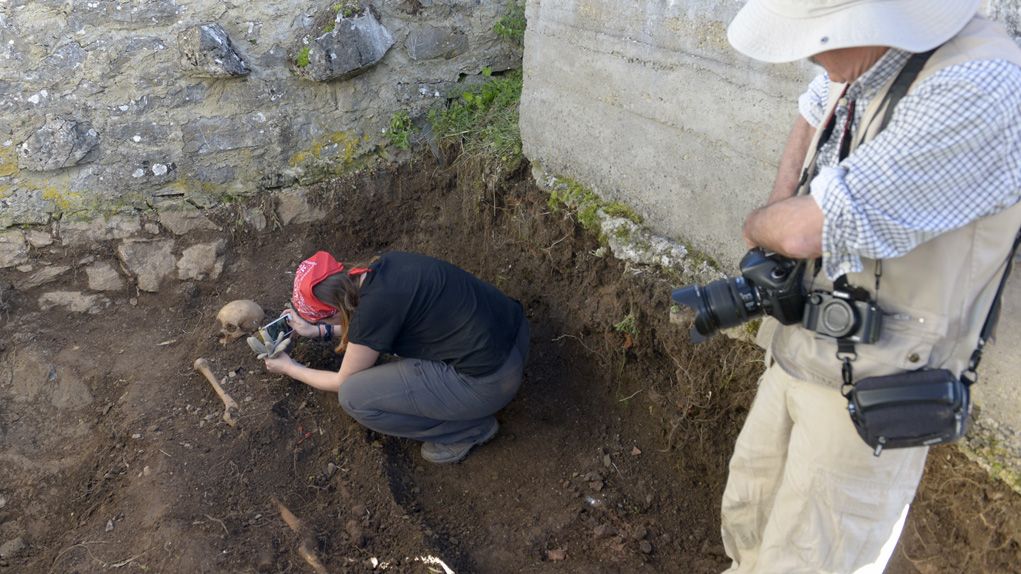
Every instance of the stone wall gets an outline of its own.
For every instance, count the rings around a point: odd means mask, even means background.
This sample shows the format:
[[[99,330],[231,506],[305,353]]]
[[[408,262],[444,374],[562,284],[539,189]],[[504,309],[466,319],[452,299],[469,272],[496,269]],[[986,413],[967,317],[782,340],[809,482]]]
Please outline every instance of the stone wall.
[[[0,228],[29,225],[61,235],[60,226],[72,220],[91,220],[102,214],[157,214],[184,205],[205,207],[266,191],[299,185],[344,172],[386,152],[387,131],[396,113],[418,120],[461,81],[475,79],[486,66],[496,72],[520,65],[520,48],[494,33],[494,24],[507,12],[510,1],[442,0],[302,1],[219,2],[211,0],[136,0],[132,1],[8,0],[0,4]]]
[[[725,27],[743,3],[723,0],[687,0],[682,2],[586,0],[563,1],[531,0],[527,1],[521,127],[524,152],[539,172],[575,179],[608,200],[622,201],[635,209],[656,232],[695,247],[719,260],[731,274],[745,249],[740,230],[745,215],[764,201],[770,190],[781,149],[796,113],[796,98],[816,72],[810,64],[765,65],[743,57],[728,45]],[[1021,478],[1021,396],[1015,391],[1021,360],[1011,352],[1021,340],[1021,275],[1017,273],[1005,298],[999,343],[992,346],[982,365],[984,382],[976,387],[976,400],[988,415],[979,419],[992,430],[983,437],[1008,457]],[[1019,38],[1021,3],[1017,0],[991,0],[982,8]]]

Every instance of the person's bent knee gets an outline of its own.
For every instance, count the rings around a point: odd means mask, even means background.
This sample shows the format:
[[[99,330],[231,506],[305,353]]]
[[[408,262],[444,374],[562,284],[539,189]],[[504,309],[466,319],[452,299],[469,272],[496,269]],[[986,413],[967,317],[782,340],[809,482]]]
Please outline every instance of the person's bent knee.
[[[371,382],[372,377],[369,373],[371,369],[356,373],[348,377],[338,390],[338,400],[343,410],[348,414],[357,420],[365,413],[365,406],[367,399],[371,397]]]

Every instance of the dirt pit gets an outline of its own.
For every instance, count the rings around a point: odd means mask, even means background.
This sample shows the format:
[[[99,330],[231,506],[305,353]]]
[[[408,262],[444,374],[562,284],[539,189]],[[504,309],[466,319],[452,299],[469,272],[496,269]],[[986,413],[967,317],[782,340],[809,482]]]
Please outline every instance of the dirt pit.
[[[670,283],[655,273],[595,255],[599,244],[567,214],[550,212],[544,195],[521,173],[482,193],[450,171],[425,162],[322,185],[315,194],[329,216],[320,223],[263,234],[236,233],[230,238],[227,267],[219,281],[169,285],[159,294],[121,292],[109,310],[97,316],[37,311],[34,292],[5,292],[0,366],[0,572],[51,573],[134,572],[314,572],[305,557],[314,554],[329,572],[444,572],[436,557],[454,572],[719,572],[728,565],[719,536],[719,504],[732,445],[753,396],[762,356],[749,345],[720,338],[694,348],[666,318]],[[522,392],[498,417],[502,431],[459,466],[433,466],[421,460],[417,443],[373,434],[346,417],[333,396],[266,372],[242,339],[223,347],[217,341],[216,310],[230,299],[254,298],[271,314],[284,307],[296,263],[321,247],[353,261],[392,249],[417,251],[453,261],[523,302],[534,332]],[[936,449],[890,572],[1021,572],[1021,500],[951,448]],[[234,429],[221,421],[222,405],[192,363],[204,356],[241,407]],[[296,359],[321,368],[336,368],[340,362],[325,345],[302,341],[293,352]],[[303,523],[304,533],[295,533],[280,516],[277,499]],[[224,211],[220,223],[230,230],[233,215]],[[67,253],[69,265],[81,254]]]

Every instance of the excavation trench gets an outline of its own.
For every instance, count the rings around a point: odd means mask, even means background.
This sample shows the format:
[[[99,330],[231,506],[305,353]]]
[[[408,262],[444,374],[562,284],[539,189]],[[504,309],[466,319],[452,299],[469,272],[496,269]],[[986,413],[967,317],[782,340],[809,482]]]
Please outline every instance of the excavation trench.
[[[670,282],[654,270],[632,267],[598,254],[599,243],[565,211],[551,211],[546,196],[521,172],[486,187],[467,172],[422,162],[356,175],[314,188],[315,203],[329,214],[319,222],[257,234],[233,225],[236,212],[223,207],[217,219],[229,236],[227,267],[218,281],[168,286],[159,294],[124,292],[107,312],[93,316],[34,310],[34,292],[15,292],[5,322],[0,379],[0,543],[21,540],[22,548],[1,559],[0,572],[312,572],[300,549],[303,543],[332,572],[437,572],[443,567],[422,560],[432,555],[457,572],[719,572],[727,565],[719,535],[719,506],[730,450],[752,398],[762,359],[755,347],[720,337],[695,348],[667,319]],[[498,417],[503,428],[495,440],[457,466],[432,466],[420,459],[417,443],[376,435],[350,421],[331,396],[266,372],[242,340],[221,347],[213,317],[230,299],[253,298],[271,313],[286,305],[295,264],[319,248],[356,261],[389,249],[417,251],[449,260],[485,279],[522,302],[533,328],[531,355],[520,394]],[[1008,489],[991,481],[952,447],[934,450],[922,490],[890,572],[1018,571],[1021,503]],[[236,428],[221,421],[223,405],[192,363],[203,356],[240,406]],[[292,353],[300,361],[325,369],[339,366],[330,348],[304,341]],[[273,500],[277,499],[303,523],[304,535],[287,526]],[[84,254],[66,253],[69,264]]]

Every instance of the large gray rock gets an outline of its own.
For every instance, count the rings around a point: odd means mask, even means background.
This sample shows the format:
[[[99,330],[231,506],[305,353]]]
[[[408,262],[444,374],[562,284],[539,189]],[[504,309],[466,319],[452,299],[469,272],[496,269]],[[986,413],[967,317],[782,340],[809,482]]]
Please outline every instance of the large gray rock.
[[[160,223],[175,235],[183,235],[196,230],[216,230],[217,226],[211,221],[199,210],[190,206],[180,205],[175,205],[173,209],[169,209],[161,210],[159,216]]]
[[[139,218],[135,216],[117,215],[108,218],[89,221],[60,221],[58,228],[62,244],[68,246],[91,247],[95,242],[117,239],[123,239],[131,237],[140,233],[142,228]]]
[[[277,217],[281,225],[311,223],[323,219],[326,215],[324,211],[310,203],[306,192],[299,188],[280,193],[277,197]]]
[[[30,229],[25,231],[25,235],[26,239],[31,246],[37,248],[47,247],[53,243],[53,238],[51,234],[45,231],[37,229]]]
[[[163,280],[174,272],[176,263],[173,253],[174,240],[160,240],[146,241],[136,240],[123,242],[117,249],[117,254],[126,269],[134,275],[139,289],[150,292],[157,292]]]
[[[47,119],[44,125],[30,136],[18,149],[20,168],[31,171],[49,171],[77,165],[98,145],[100,140],[98,132],[89,124],[71,119],[51,117]]]
[[[219,23],[205,23],[186,30],[178,35],[178,45],[182,67],[193,76],[220,78],[221,77],[235,77],[248,75],[252,70],[234,47],[229,36]]]
[[[16,557],[27,548],[27,544],[21,536],[8,541],[1,545],[0,546],[0,558],[9,559]]]
[[[351,78],[367,70],[379,62],[396,41],[390,31],[381,24],[371,9],[364,9],[360,14],[349,17],[345,16],[343,11],[339,11],[334,22],[334,29],[298,47],[296,68],[298,75],[314,81],[326,81]]]
[[[67,5],[71,9],[70,20],[73,29],[83,29],[87,27],[122,29],[136,29],[156,26],[167,27],[173,25],[179,10],[178,2],[174,0],[134,0],[130,2],[105,0],[93,2],[72,2]]]
[[[56,280],[70,269],[70,266],[60,265],[50,265],[37,270],[26,278],[18,283],[19,290],[23,291],[35,288],[52,282]]]
[[[0,229],[11,227],[17,225],[34,225],[45,224],[49,222],[54,208],[52,201],[45,198],[42,190],[17,189],[10,195],[0,200]]]
[[[96,291],[115,291],[123,289],[125,284],[124,280],[114,267],[109,262],[98,262],[85,268],[89,289]]]
[[[79,313],[98,314],[110,305],[110,300],[100,294],[85,294],[79,291],[55,291],[46,293],[39,297],[38,304],[42,311],[46,311],[56,307],[66,308],[70,312]]]
[[[0,269],[12,267],[25,263],[28,259],[28,245],[23,233],[17,230],[0,232]]]
[[[204,117],[190,121],[182,126],[183,152],[188,155],[206,155],[219,152],[250,148],[259,148],[272,144],[278,128],[274,125],[268,125],[265,114],[259,112],[242,116]]]
[[[405,42],[409,56],[414,60],[426,60],[438,58],[450,59],[466,52],[469,46],[468,35],[460,29],[450,26],[421,26],[411,32]]]
[[[193,245],[184,250],[180,259],[177,263],[178,278],[182,280],[194,279],[199,280],[219,278],[224,266],[224,256],[225,244],[223,240],[210,243]]]

